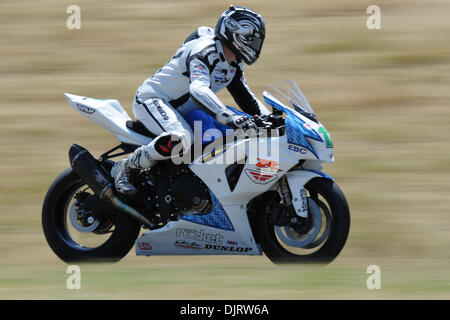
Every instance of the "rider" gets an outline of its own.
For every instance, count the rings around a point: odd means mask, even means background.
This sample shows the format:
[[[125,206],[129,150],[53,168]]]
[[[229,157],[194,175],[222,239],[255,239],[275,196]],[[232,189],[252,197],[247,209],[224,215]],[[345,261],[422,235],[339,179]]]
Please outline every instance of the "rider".
[[[215,29],[207,27],[200,27],[185,40],[171,60],[138,88],[133,105],[134,116],[152,132],[159,135],[147,145],[143,145],[128,157],[116,163],[111,172],[118,192],[129,195],[135,194],[136,189],[130,181],[130,174],[132,169],[146,169],[152,167],[157,161],[171,158],[171,152],[176,144],[181,143],[184,151],[190,148],[193,135],[192,130],[184,118],[192,110],[201,109],[213,116],[220,123],[238,128],[248,128],[252,121],[246,116],[237,114],[223,104],[214,93],[226,87],[243,112],[253,115],[269,114],[268,110],[255,96],[250,90],[244,78],[242,60],[249,66],[258,59],[265,36],[265,27],[263,19],[259,14],[245,7],[232,6],[220,16]]]

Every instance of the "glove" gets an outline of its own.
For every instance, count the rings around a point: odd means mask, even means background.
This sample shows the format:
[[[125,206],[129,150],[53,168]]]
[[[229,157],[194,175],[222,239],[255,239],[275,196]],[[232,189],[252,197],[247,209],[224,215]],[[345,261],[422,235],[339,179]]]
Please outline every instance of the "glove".
[[[256,129],[256,126],[252,119],[247,116],[237,115],[233,115],[230,122],[234,127],[241,129]]]

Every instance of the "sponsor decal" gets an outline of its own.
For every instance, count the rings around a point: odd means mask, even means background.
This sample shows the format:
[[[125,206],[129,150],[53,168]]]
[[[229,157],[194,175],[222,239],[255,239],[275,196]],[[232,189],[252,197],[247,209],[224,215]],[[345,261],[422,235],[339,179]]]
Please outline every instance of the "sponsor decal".
[[[92,173],[94,177],[100,184],[105,185],[109,183],[100,171],[96,168],[95,167]]]
[[[201,249],[201,248],[200,244],[199,244],[194,241],[195,242],[190,242],[183,240],[177,240],[174,244],[174,246],[182,248],[191,249]]]
[[[227,244],[237,246],[237,241],[228,240],[227,243]]]
[[[190,239],[194,240],[201,241],[218,244],[222,244],[223,240],[223,236],[219,233],[215,234],[211,234],[206,232],[202,229],[198,231],[199,230],[187,229],[180,229],[180,228],[176,230],[176,235],[177,237],[181,237],[186,239]]]
[[[288,148],[288,150],[295,151],[293,152],[298,152],[302,154],[306,154],[307,151],[306,148],[301,147],[294,145],[289,145]]]
[[[169,119],[168,115],[167,114],[163,108],[159,103],[156,103],[156,108],[161,115],[163,119],[163,120],[168,121]]]
[[[94,113],[96,110],[93,108],[80,104],[76,103],[77,108],[81,111],[85,113],[90,114]]]
[[[227,18],[224,22],[225,26],[231,30],[234,31],[238,30],[239,28],[238,24],[234,20],[228,19]]]
[[[235,247],[219,245],[214,245],[206,244],[204,248],[207,249],[222,251],[233,252],[248,252],[252,250],[252,248],[240,247]]]
[[[277,178],[278,177],[276,174],[270,173],[265,173],[258,171],[247,169],[246,168],[245,172],[250,179],[255,183],[260,184],[266,184],[271,182]]]
[[[301,204],[301,208],[302,212],[307,214],[308,213],[307,200],[307,196],[306,191],[303,187],[300,191]]]
[[[152,250],[152,248],[151,243],[147,242],[138,242],[138,248],[143,251],[148,251]]]
[[[192,78],[200,78],[206,75],[205,73],[195,72],[195,71],[191,74]]]
[[[278,162],[276,162],[272,160],[267,160],[259,158],[256,159],[259,161],[256,165],[257,169],[262,170],[260,171],[276,172],[280,171],[280,168],[278,166]]]
[[[206,69],[204,65],[200,64],[193,64],[191,68],[192,72],[192,76],[196,76],[197,77],[205,75],[209,75],[209,74]]]

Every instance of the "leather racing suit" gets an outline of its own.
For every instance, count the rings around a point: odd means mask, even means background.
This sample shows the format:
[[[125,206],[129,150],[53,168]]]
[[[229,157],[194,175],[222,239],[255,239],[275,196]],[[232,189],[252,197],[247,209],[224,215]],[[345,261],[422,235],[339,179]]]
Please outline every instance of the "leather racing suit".
[[[164,160],[171,157],[171,137],[178,137],[185,150],[190,148],[193,138],[192,130],[184,118],[189,112],[200,108],[216,118],[220,123],[227,124],[235,114],[220,101],[215,93],[226,87],[242,111],[252,115],[269,114],[268,110],[255,96],[251,91],[246,82],[243,71],[243,64],[240,60],[230,63],[226,61],[221,42],[215,37],[214,29],[207,27],[200,27],[187,38],[177,51],[170,61],[149,78],[138,88],[133,105],[133,115],[152,132],[158,135],[152,142],[137,149],[131,157],[130,162],[131,168],[148,168],[152,166],[155,160]]]

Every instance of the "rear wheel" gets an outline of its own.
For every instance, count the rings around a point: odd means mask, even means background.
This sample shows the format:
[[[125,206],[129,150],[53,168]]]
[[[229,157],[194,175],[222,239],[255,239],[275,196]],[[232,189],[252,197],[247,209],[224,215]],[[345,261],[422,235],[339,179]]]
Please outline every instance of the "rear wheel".
[[[276,225],[270,221],[270,211],[260,208],[253,217],[255,232],[263,250],[269,259],[275,263],[329,263],[336,258],[344,246],[348,236],[350,225],[350,215],[348,205],[344,195],[338,186],[332,180],[317,178],[308,182],[305,186],[308,198],[308,217],[299,223],[297,221],[281,225]],[[271,206],[266,202],[265,207]]]
[[[76,174],[72,169],[67,169],[57,178],[48,191],[44,202],[42,214],[42,223],[45,236],[50,246],[57,256],[66,262],[110,261],[115,262],[120,260],[130,251],[140,231],[140,225],[133,219],[121,213],[107,203],[99,199],[92,191]]]

